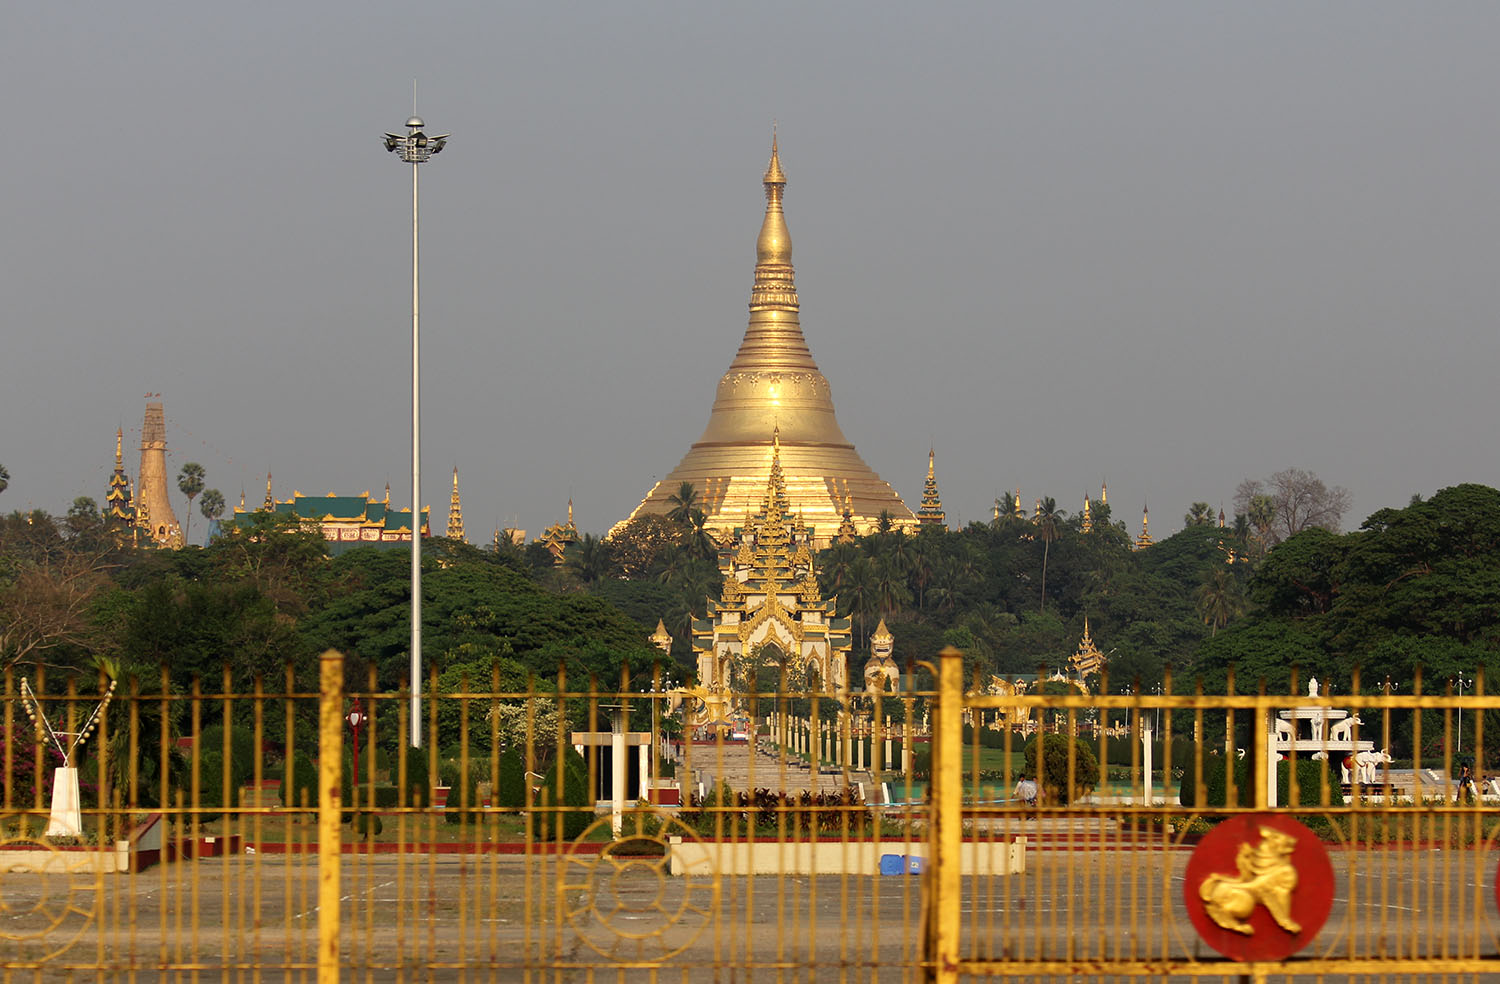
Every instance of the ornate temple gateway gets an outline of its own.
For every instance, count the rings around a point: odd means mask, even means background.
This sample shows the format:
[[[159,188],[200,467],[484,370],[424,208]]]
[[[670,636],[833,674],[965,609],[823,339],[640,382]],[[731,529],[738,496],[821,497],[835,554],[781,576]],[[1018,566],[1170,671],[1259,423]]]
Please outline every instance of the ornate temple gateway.
[[[836,421],[829,383],[814,361],[799,324],[799,302],[791,259],[792,248],[781,205],[785,180],[775,139],[764,180],[766,210],[758,241],[748,325],[737,355],[720,381],[708,426],[675,469],[653,487],[630,517],[666,513],[674,507],[670,499],[686,481],[694,486],[709,530],[723,541],[757,509],[769,476],[773,455],[773,432],[779,432],[787,515],[798,515],[811,535],[810,547],[823,548],[835,537],[845,513],[859,535],[873,531],[885,512],[895,527],[915,529],[917,519],[895,491],[863,461]]]
[[[842,693],[848,689],[848,660],[852,645],[850,620],[836,616],[834,599],[824,600],[815,576],[808,529],[799,518],[789,514],[789,497],[780,462],[780,448],[773,438],[770,466],[760,509],[741,529],[736,530],[732,558],[726,566],[720,599],[708,601],[707,618],[693,622],[693,647],[698,665],[698,685],[710,692],[728,693],[735,682],[734,664],[753,657],[761,666],[778,667],[783,663],[804,673],[806,691]]]

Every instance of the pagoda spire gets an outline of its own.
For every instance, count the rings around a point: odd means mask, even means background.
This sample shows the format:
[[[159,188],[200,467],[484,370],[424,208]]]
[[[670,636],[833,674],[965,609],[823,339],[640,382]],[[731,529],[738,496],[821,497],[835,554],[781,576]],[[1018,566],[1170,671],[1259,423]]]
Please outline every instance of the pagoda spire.
[[[1149,510],[1147,506],[1143,505],[1142,531],[1135,541],[1136,550],[1144,549],[1152,545],[1153,541],[1149,531]]]
[[[781,426],[781,466],[785,472],[791,505],[786,514],[801,514],[819,545],[826,545],[839,521],[842,503],[830,490],[846,481],[854,500],[854,522],[861,531],[874,528],[883,512],[902,530],[915,526],[915,516],[894,490],[865,463],[838,424],[829,383],[814,359],[800,323],[800,306],[792,261],[792,243],[782,205],[787,181],[779,154],[779,139],[774,133],[770,158],[763,174],[764,214],[756,241],[756,259],[743,338],[727,371],[721,376],[705,430],[674,469],[655,484],[630,517],[671,512],[671,497],[686,481],[703,490],[713,481],[714,493],[702,503],[706,528],[722,538],[728,537],[746,511],[753,512],[767,478],[766,435],[773,422]]]
[[[1088,533],[1092,532],[1093,528],[1090,497],[1085,494],[1082,516],[1081,532]]]
[[[458,471],[455,465],[453,472],[453,483],[450,501],[450,510],[446,532],[446,536],[451,539],[464,540],[465,536],[458,481]]]
[[[922,502],[916,513],[920,524],[927,525],[945,525],[945,515],[941,502],[935,472],[935,449],[929,448],[929,464]]]
[[[1107,480],[1102,483],[1100,505],[1107,505]]]
[[[117,427],[117,436],[114,468],[109,480],[106,498],[106,519],[110,526],[121,532],[133,524],[135,515],[130,481],[123,468],[123,431]]]
[[[272,511],[275,506],[272,481],[272,473],[268,471],[266,482],[266,490],[263,505],[263,509],[267,511]]]

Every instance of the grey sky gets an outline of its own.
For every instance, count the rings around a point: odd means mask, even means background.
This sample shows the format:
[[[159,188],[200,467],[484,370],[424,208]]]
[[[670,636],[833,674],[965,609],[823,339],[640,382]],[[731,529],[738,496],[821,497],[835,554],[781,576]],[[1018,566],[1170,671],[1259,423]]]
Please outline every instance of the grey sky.
[[[138,442],[145,392],[164,394],[172,470],[197,459],[230,501],[261,498],[268,468],[279,495],[393,489],[393,500],[409,500],[409,173],[378,141],[407,118],[413,75],[430,130],[454,134],[448,151],[423,170],[424,500],[445,520],[450,467],[458,464],[471,540],[509,523],[536,535],[575,499],[580,527],[601,532],[624,516],[697,438],[745,324],[772,119],[778,120],[805,335],[832,386],[841,425],[868,462],[914,504],[933,443],[949,521],[984,519],[1001,489],[1052,495],[1071,513],[1107,477],[1115,513],[1135,526],[1148,499],[1158,535],[1177,529],[1191,500],[1229,503],[1238,480],[1298,465],[1354,492],[1353,526],[1372,510],[1464,480],[1500,484],[1489,393],[1500,350],[1496,264],[1500,7],[1493,4],[1192,4],[896,4],[21,4],[8,11],[0,43],[0,77],[10,105],[0,249],[6,332],[0,460],[13,476],[0,507],[64,510],[76,494],[103,498],[117,424]]]

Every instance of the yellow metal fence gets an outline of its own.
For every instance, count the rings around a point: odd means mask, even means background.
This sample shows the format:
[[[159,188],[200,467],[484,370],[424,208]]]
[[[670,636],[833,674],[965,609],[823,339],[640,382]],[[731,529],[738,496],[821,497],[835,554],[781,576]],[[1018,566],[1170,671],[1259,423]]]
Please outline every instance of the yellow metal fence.
[[[448,692],[426,686],[421,751],[412,751],[406,698],[366,685],[349,689],[337,653],[320,661],[318,689],[213,687],[169,678],[119,686],[96,717],[107,683],[6,677],[0,708],[5,743],[0,811],[0,981],[759,981],[910,981],[1002,976],[1030,980],[1162,978],[1474,979],[1500,971],[1496,884],[1500,786],[1486,786],[1485,725],[1500,697],[1375,690],[1342,694],[966,694],[962,655],[946,650],[912,690],[836,697],[774,691],[738,697],[738,725],[700,730],[660,679],[578,682],[559,676],[518,689],[476,679]],[[1238,816],[1294,817],[1315,833],[1331,860],[1329,919],[1295,954],[1237,964],[1200,939],[1192,921],[1198,897],[1185,880],[1198,840]],[[57,794],[59,765],[76,767],[78,832],[60,830]],[[1379,752],[1400,746],[1428,753],[1425,761],[1382,761]],[[1267,763],[1286,754],[1281,789]]]

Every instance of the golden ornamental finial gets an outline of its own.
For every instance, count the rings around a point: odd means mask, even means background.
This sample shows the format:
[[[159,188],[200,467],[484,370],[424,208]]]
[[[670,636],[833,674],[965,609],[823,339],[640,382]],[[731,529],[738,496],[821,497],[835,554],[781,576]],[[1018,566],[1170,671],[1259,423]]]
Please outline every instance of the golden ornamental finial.
[[[123,432],[121,428],[117,428],[117,440],[115,457],[116,461],[116,467],[119,468],[123,466],[123,448],[122,444],[123,438]]]
[[[780,164],[778,142],[775,123],[773,120],[773,144],[769,163],[762,182],[768,185],[785,185],[786,180]]]

